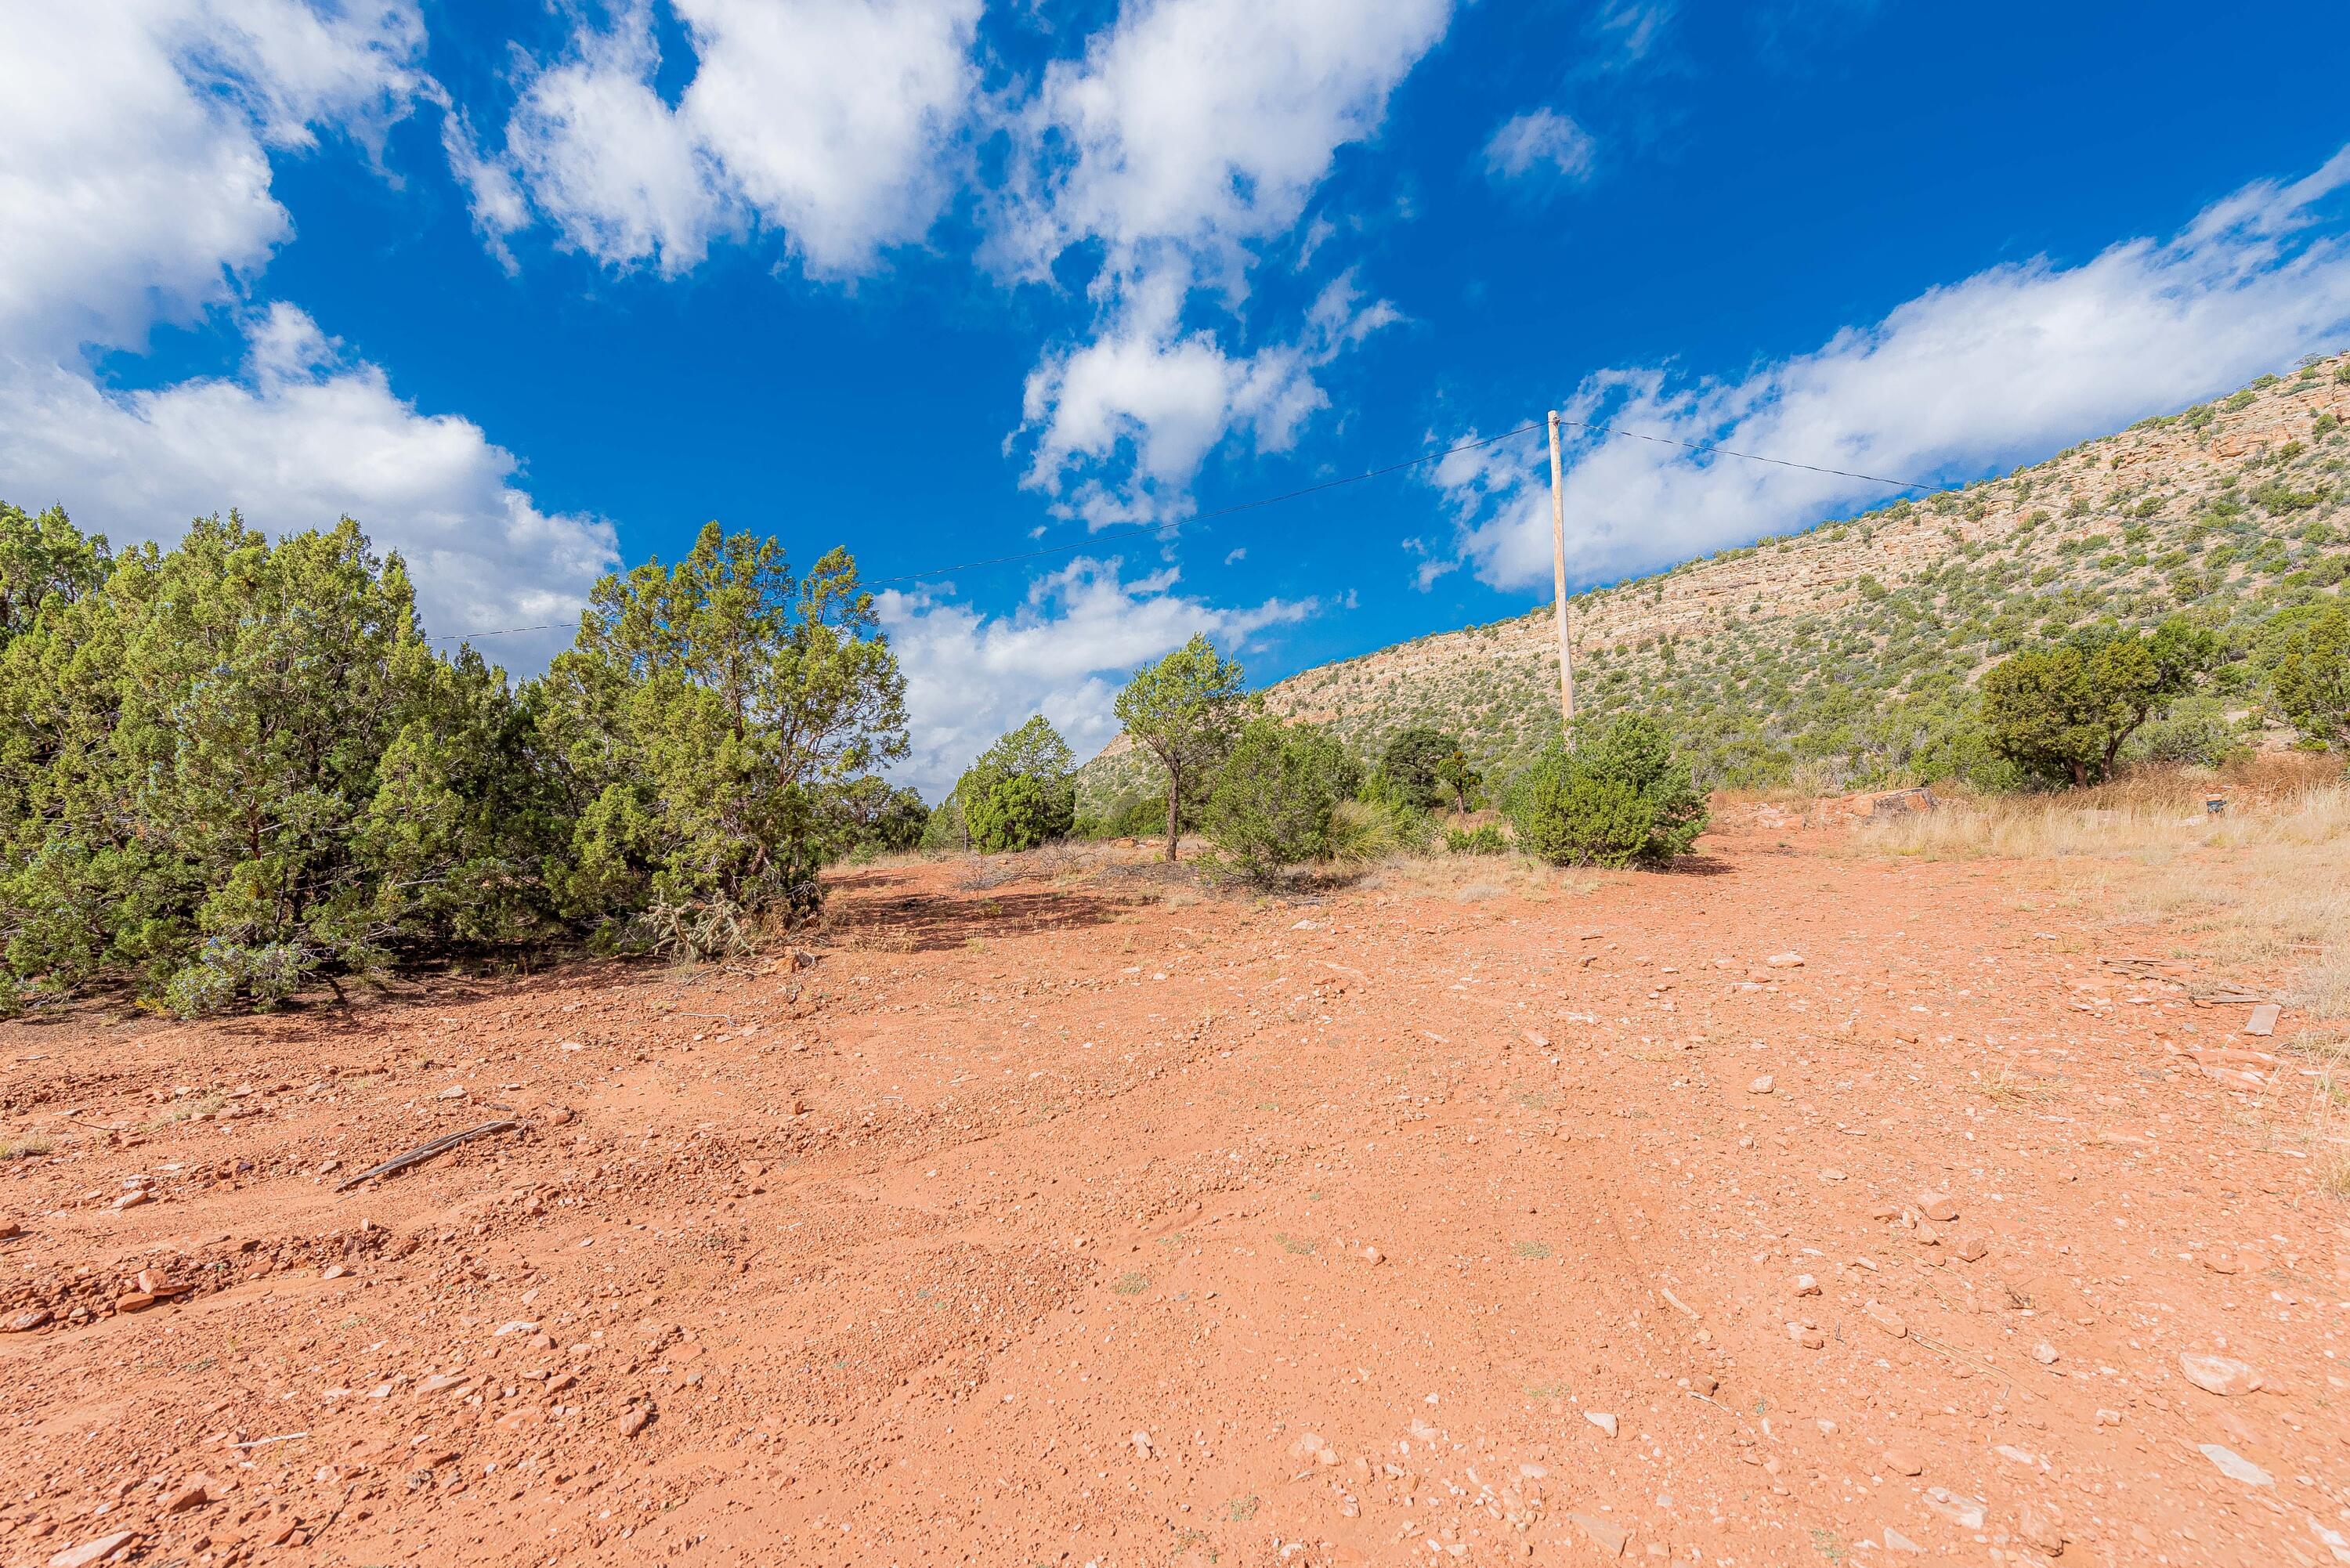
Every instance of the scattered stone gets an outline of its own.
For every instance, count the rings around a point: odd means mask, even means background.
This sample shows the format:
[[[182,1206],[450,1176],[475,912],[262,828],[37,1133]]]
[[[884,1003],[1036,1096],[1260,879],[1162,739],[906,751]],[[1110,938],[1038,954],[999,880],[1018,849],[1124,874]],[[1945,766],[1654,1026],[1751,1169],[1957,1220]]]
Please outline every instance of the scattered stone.
[[[2059,1360],[2059,1354],[2054,1347],[2045,1341],[2042,1341],[2035,1345],[2033,1352],[2033,1359],[2043,1366],[2052,1366]]]
[[[1821,1295],[1821,1288],[1814,1277],[1807,1272],[1797,1275],[1794,1288],[1794,1293],[1799,1297]]]
[[[1567,1517],[1604,1556],[1621,1556],[1629,1542],[1629,1533],[1610,1521],[1594,1515],[1572,1511]]]
[[[501,1337],[514,1334],[538,1334],[541,1326],[539,1322],[516,1320],[505,1323],[494,1332],[494,1337]]]
[[[2225,1275],[2239,1273],[2242,1267],[2241,1260],[2232,1252],[2223,1250],[2215,1250],[2202,1254],[2200,1260],[2206,1270]]]
[[[52,1314],[48,1309],[36,1308],[22,1311],[0,1323],[0,1333],[28,1333],[46,1325],[52,1320]]]
[[[557,1127],[567,1125],[574,1117],[574,1113],[567,1107],[558,1105],[548,1107],[545,1113],[543,1119],[547,1125]]]
[[[2260,1003],[2253,1008],[2243,1031],[2246,1035],[2271,1036],[2281,1015],[2281,1009],[2276,1003]]]
[[[1756,1077],[1748,1085],[1748,1093],[1759,1095],[1768,1095],[1773,1093],[1775,1085],[1773,1075],[1766,1074]]]
[[[2199,1450],[2211,1463],[2230,1479],[2250,1486],[2269,1487],[2273,1485],[2273,1478],[2264,1469],[2223,1446],[2207,1443],[2199,1445]]]
[[[2248,1364],[2229,1357],[2189,1353],[2179,1355],[2180,1370],[2189,1382],[2206,1392],[2221,1397],[2232,1397],[2254,1392],[2262,1386],[2262,1376]]]
[[[322,1280],[335,1280],[346,1276],[349,1271],[341,1264],[330,1264],[321,1272]]]
[[[1764,960],[1766,967],[1778,968],[1802,967],[1805,961],[1801,954],[1792,951],[1788,951],[1771,955]]]
[[[1987,1240],[1980,1234],[1970,1233],[1958,1238],[1953,1249],[1955,1254],[1961,1262],[1979,1262],[1987,1255],[1989,1249]]]
[[[1922,1473],[1922,1463],[1905,1449],[1888,1449],[1884,1451],[1882,1458],[1887,1468],[1903,1476],[1915,1477]]]
[[[142,1206],[153,1200],[152,1194],[143,1187],[124,1193],[112,1200],[111,1208],[118,1211]]]
[[[1367,1263],[1377,1266],[1385,1261],[1385,1254],[1375,1245],[1366,1245],[1362,1251],[1362,1257]]]
[[[2122,1418],[2119,1412],[2109,1408],[2100,1407],[2095,1412],[2094,1424],[2100,1427],[2119,1427]]]
[[[1959,1218],[1959,1210],[1950,1195],[1928,1190],[1919,1194],[1916,1200],[1916,1206],[1922,1218],[1939,1223],[1949,1223]]]
[[[2017,1532],[2024,1541],[2047,1556],[2054,1557],[2061,1555],[2064,1548],[2061,1514],[2053,1505],[2034,1501],[2025,1501],[2018,1511]]]
[[[1610,1438],[1617,1437],[1618,1427],[1617,1416],[1610,1413],[1586,1411],[1586,1421],[1598,1428]]]
[[[155,1305],[159,1298],[151,1293],[140,1291],[132,1291],[116,1298],[115,1308],[120,1313],[134,1313],[143,1311]]]
[[[633,1437],[644,1429],[651,1418],[651,1412],[649,1407],[639,1405],[629,1408],[620,1419],[618,1429],[621,1437]]]
[[[1889,1551],[1921,1556],[1926,1549],[1898,1531],[1887,1526],[1881,1533],[1884,1546]]]
[[[0,1220],[0,1240],[13,1240],[24,1234],[22,1224],[13,1220]]]
[[[1815,1326],[1808,1323],[1790,1322],[1786,1326],[1791,1338],[1804,1348],[1816,1350],[1824,1347],[1825,1344],[1825,1334]]]
[[[1944,1487],[1935,1486],[1928,1489],[1923,1497],[1927,1506],[1965,1530],[1981,1530],[1985,1522],[1986,1510],[1984,1502],[1952,1491]]]
[[[161,1506],[166,1514],[181,1513],[219,1500],[220,1493],[210,1478],[201,1473],[189,1478],[183,1484],[167,1495]]]
[[[101,1561],[130,1543],[134,1538],[134,1532],[123,1530],[54,1553],[48,1561],[49,1568],[86,1568]]]
[[[1872,1300],[1864,1305],[1864,1314],[1877,1326],[1890,1336],[1898,1338],[1905,1337],[1907,1333],[1906,1325],[1901,1318],[1889,1309],[1879,1305]]]
[[[1147,1432],[1137,1430],[1131,1434],[1129,1441],[1136,1451],[1138,1459],[1148,1459],[1150,1456],[1153,1445]]]

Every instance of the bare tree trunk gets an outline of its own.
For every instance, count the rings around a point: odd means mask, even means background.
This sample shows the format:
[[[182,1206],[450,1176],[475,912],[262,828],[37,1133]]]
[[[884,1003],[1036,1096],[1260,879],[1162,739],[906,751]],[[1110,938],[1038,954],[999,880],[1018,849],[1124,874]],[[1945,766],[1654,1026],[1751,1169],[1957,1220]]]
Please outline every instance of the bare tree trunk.
[[[1180,774],[1171,765],[1169,769],[1169,792],[1168,802],[1166,861],[1172,863],[1178,859],[1179,805],[1180,785]]]

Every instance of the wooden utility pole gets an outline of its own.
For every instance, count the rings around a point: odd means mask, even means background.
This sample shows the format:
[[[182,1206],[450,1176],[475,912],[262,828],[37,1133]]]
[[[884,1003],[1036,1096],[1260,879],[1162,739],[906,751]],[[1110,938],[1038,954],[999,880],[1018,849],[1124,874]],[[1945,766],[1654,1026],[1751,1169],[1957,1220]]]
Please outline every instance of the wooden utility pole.
[[[1572,727],[1575,715],[1574,687],[1569,643],[1566,575],[1564,544],[1563,489],[1559,413],[1554,410],[1548,414],[1554,535],[1555,586],[1560,670],[1561,710],[1565,743],[1572,749],[1574,742]]]

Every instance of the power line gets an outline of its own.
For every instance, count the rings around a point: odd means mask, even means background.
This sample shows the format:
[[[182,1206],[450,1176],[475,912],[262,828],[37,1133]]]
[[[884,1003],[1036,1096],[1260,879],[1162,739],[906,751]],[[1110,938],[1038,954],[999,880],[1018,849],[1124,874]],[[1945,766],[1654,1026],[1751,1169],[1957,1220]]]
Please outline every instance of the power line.
[[[889,576],[859,579],[859,587],[879,587],[1032,560],[1127,539],[1161,535],[1191,525],[1287,502],[1413,468],[1450,456],[1486,447],[1545,428],[1538,421],[1494,435],[1301,488],[1158,524],[1094,535],[1076,541]],[[1690,441],[1563,417],[1558,422],[1602,436],[1621,436],[1691,451],[1886,485],[1898,490],[1939,488],[1929,482],[1903,481],[1747,452],[1713,443]],[[557,624],[444,634],[426,640],[456,640],[562,628]]]

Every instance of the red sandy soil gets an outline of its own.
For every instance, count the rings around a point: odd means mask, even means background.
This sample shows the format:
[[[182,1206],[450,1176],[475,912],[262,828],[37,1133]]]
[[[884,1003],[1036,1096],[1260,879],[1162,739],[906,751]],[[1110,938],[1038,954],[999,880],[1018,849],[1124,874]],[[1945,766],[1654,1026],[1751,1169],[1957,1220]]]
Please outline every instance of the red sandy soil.
[[[2047,867],[1873,862],[1835,853],[1827,830],[1757,826],[1711,836],[1699,871],[1598,877],[1536,898],[1355,887],[1320,899],[1170,901],[1135,864],[982,888],[956,864],[842,874],[830,946],[731,970],[615,964],[406,988],[394,999],[193,1026],[85,1014],[0,1028],[1,1137],[55,1139],[1,1169],[0,1338],[0,1562],[1094,1563],[2329,1563],[2350,1561],[2350,1367],[2340,1359],[2350,1240],[2304,1133],[2310,1079],[2240,1036],[2247,1005],[2195,1006],[2181,979],[2117,976],[2103,956],[2168,952],[2174,932],[2091,929],[2047,906]],[[509,1109],[525,1124],[346,1193],[351,1173]]]

